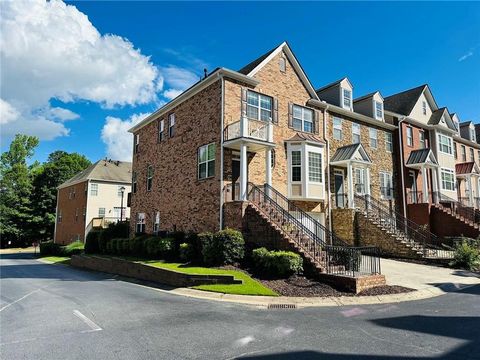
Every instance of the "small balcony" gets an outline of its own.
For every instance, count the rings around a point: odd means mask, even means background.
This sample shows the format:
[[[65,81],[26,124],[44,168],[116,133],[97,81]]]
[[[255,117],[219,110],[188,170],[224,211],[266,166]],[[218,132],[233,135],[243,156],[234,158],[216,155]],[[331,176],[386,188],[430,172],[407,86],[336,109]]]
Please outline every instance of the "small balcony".
[[[224,130],[224,146],[231,149],[240,150],[240,143],[247,143],[249,146],[249,150],[254,152],[273,146],[273,124],[269,120],[269,122],[251,119],[244,116],[240,120],[227,125]]]

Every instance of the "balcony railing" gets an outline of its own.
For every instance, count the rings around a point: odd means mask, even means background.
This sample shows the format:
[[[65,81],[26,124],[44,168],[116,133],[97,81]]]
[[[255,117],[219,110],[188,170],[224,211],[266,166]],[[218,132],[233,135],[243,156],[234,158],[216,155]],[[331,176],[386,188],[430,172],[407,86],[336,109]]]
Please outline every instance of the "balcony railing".
[[[262,141],[273,142],[273,126],[271,122],[262,121],[246,118],[248,117],[242,117],[240,120],[230,124],[225,127],[224,132],[224,141],[232,140],[239,138],[250,138]]]

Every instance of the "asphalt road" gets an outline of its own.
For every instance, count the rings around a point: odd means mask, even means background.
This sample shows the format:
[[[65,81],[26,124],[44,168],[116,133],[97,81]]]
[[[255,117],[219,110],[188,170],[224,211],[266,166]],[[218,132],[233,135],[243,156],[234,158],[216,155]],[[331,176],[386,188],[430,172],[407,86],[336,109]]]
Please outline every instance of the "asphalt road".
[[[24,254],[0,256],[0,279],[0,359],[19,359],[222,359],[238,358],[257,359],[456,359],[480,359],[480,287],[473,287],[457,292],[426,300],[397,304],[285,310],[269,310],[240,305],[186,298],[118,279],[108,275],[84,271],[58,265],[47,265],[30,258]]]

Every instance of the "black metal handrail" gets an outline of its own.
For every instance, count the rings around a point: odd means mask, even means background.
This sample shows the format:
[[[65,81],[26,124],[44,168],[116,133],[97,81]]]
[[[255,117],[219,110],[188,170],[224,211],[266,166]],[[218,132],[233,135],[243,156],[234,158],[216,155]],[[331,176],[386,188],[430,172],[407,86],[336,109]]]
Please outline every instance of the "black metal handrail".
[[[443,207],[451,210],[452,214],[457,215],[474,224],[480,225],[480,210],[476,209],[472,207],[466,206],[455,200],[439,192],[433,192],[432,194],[434,202]]]
[[[299,247],[305,250],[314,262],[322,264],[328,274],[339,274],[349,276],[355,276],[359,274],[380,274],[380,261],[378,248],[372,247],[354,247],[350,246],[308,214],[297,206],[282,194],[272,187],[266,184],[260,187],[249,183],[248,200],[264,210],[269,217],[271,221],[282,227],[283,231],[289,234]],[[332,244],[327,246],[327,239]]]
[[[451,255],[449,250],[444,249],[438,237],[429,231],[424,227],[406,218],[401,214],[394,210],[387,207],[381,202],[370,195],[355,195],[355,203],[357,208],[364,211],[369,215],[374,217],[386,230],[402,238],[406,241],[420,245],[416,250],[422,251],[424,257],[446,257]]]

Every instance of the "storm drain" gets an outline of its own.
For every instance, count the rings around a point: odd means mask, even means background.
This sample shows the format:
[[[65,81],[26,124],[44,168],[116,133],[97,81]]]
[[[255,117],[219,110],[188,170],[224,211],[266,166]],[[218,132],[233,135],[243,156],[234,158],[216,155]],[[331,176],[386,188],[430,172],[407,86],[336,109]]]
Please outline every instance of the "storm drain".
[[[295,309],[297,308],[296,304],[269,304],[268,307],[268,309]]]

